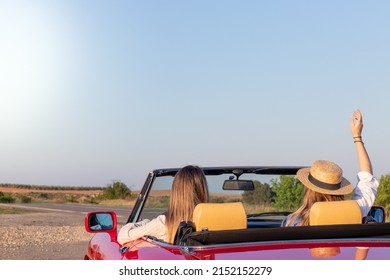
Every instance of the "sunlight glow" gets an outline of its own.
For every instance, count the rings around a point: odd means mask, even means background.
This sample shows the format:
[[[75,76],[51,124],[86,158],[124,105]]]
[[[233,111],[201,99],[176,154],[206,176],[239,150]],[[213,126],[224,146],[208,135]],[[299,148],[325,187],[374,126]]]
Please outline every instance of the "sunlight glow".
[[[64,60],[61,56],[64,52],[59,35],[60,29],[52,15],[45,11],[42,5],[17,2],[5,13],[0,11],[0,25],[7,28],[0,28],[0,62],[0,118],[0,124],[8,125],[11,119],[13,124],[27,121],[28,122],[38,118],[57,105],[59,100],[58,81],[62,74],[58,69],[64,70]]]

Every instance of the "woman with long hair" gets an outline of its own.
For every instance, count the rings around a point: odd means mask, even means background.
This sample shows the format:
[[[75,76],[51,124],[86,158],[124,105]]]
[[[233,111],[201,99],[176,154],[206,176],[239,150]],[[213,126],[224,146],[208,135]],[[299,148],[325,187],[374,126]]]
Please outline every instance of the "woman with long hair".
[[[282,226],[293,226],[310,225],[309,216],[310,207],[316,202],[325,201],[335,201],[344,200],[344,196],[353,192],[352,199],[357,202],[362,212],[363,218],[367,215],[374,202],[379,184],[378,180],[373,176],[372,165],[364,145],[361,134],[363,127],[363,121],[361,112],[357,109],[351,117],[350,122],[351,130],[357,153],[359,165],[358,180],[358,185],[354,188],[350,182],[342,176],[342,169],[336,164],[330,161],[324,160],[319,160],[314,162],[311,167],[298,170],[296,177],[304,186],[303,202],[301,206],[298,210],[291,214],[282,222]]]
[[[135,223],[128,223],[120,229],[117,240],[121,244],[134,240],[144,236],[153,236],[166,242],[173,243],[174,238],[179,224],[182,221],[191,221],[194,208],[198,203],[206,203],[209,199],[209,195],[207,183],[204,173],[198,166],[189,165],[180,169],[176,174],[172,184],[172,190],[168,210],[163,214],[150,221],[149,220],[145,220]]]

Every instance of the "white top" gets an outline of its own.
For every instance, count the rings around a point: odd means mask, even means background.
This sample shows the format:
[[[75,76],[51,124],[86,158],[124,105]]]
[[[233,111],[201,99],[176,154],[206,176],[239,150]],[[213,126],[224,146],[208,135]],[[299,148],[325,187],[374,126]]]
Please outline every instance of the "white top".
[[[356,201],[360,208],[362,213],[362,217],[366,217],[372,206],[375,200],[377,191],[379,184],[378,180],[374,176],[368,172],[360,172],[357,174],[358,178],[358,183],[354,190],[353,194],[351,199]],[[292,218],[290,214],[283,220],[281,226],[286,226],[287,221]],[[288,226],[297,226],[301,220],[296,219]]]
[[[123,226],[120,230],[117,237],[118,242],[121,244],[138,239],[144,236],[152,236],[167,242],[167,237],[165,223],[165,215],[160,215],[151,221],[147,219],[141,221],[136,223],[129,223]]]
[[[373,175],[368,172],[358,172],[358,183],[354,190],[353,194],[351,199],[356,201],[360,207],[362,212],[362,217],[368,216],[367,215],[374,203],[379,185],[378,181]]]

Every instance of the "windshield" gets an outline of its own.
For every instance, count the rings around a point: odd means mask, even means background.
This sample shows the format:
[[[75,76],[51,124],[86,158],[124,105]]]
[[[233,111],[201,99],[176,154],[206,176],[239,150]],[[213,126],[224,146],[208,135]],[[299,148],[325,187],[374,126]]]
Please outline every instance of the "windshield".
[[[289,189],[300,188],[299,184],[294,175],[259,174],[247,173],[240,175],[239,179],[244,180],[253,181],[254,190],[224,190],[223,185],[225,180],[235,180],[238,178],[232,173],[225,173],[216,175],[206,175],[210,196],[210,202],[217,203],[238,202],[242,202],[249,217],[254,218],[260,216],[264,217],[264,214],[260,215],[262,213],[277,212],[282,211],[284,217],[292,207],[279,208],[275,202],[275,192],[282,187]],[[145,206],[141,214],[141,219],[152,219],[166,211],[169,203],[173,176],[161,176],[155,178],[148,196],[146,202]],[[283,219],[283,216],[278,219]]]

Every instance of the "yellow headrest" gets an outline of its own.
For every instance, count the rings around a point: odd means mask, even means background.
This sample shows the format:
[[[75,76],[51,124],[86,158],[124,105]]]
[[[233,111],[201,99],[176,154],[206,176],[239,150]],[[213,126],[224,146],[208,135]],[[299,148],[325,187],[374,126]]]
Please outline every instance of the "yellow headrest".
[[[193,213],[193,218],[192,222],[196,225],[196,231],[201,231],[202,229],[213,230],[241,229],[245,229],[247,226],[247,219],[245,210],[241,202],[236,202],[232,203],[201,203],[196,206]]]
[[[356,201],[352,200],[346,200],[344,201],[340,201],[318,202],[314,203],[310,210],[309,219],[311,225],[321,225],[344,224],[358,224],[362,223],[362,214],[359,206]]]

